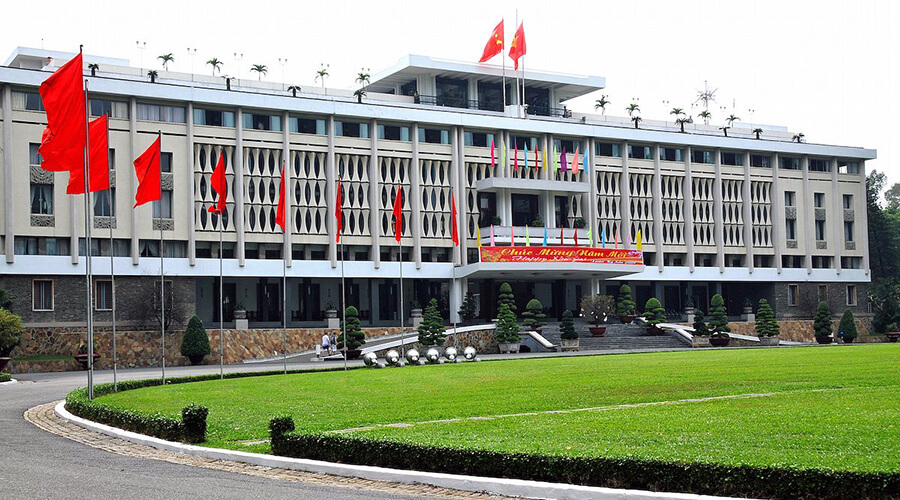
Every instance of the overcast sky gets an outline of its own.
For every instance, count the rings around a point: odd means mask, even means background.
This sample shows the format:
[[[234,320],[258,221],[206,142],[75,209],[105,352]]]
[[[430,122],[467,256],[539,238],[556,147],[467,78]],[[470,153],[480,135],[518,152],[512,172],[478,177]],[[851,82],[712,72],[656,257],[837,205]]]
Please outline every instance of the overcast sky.
[[[172,52],[176,58],[172,70],[191,71],[192,62],[186,48],[196,48],[194,72],[209,72],[204,62],[214,56],[225,62],[223,73],[248,75],[251,63],[268,64],[268,81],[282,81],[280,58],[288,60],[283,70],[288,84],[311,85],[321,63],[330,64],[329,87],[349,88],[360,68],[370,68],[373,74],[409,53],[476,62],[494,25],[505,17],[507,42],[513,37],[516,15],[524,21],[528,50],[526,67],[558,72],[606,76],[607,90],[572,102],[575,110],[589,111],[601,93],[609,96],[608,114],[625,115],[624,107],[637,97],[645,119],[665,119],[672,107],[690,108],[705,80],[719,91],[713,109],[716,123],[722,121],[721,105],[748,123],[781,125],[805,134],[809,142],[877,148],[879,157],[866,166],[887,172],[891,182],[900,182],[900,125],[900,2],[862,0],[650,1],[425,1],[241,1],[157,0],[152,2],[86,1],[77,10],[72,2],[42,1],[39,8],[28,2],[7,2],[0,10],[4,22],[0,40],[1,61],[18,45],[72,51],[84,43],[86,53],[127,58],[135,65],[158,66],[157,55]],[[144,52],[136,49],[137,40],[147,43]],[[243,54],[240,64],[233,56]]]

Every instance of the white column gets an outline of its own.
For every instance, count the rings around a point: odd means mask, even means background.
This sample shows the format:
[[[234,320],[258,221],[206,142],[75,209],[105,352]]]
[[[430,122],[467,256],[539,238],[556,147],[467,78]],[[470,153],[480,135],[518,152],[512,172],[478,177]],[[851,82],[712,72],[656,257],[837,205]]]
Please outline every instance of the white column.
[[[292,222],[292,201],[293,191],[291,182],[293,173],[290,152],[290,140],[289,133],[290,129],[289,118],[289,114],[285,110],[282,117],[283,138],[282,153],[282,166],[284,173],[285,209],[285,228],[283,232],[283,257],[287,267],[292,267],[292,231],[293,227]]]
[[[801,220],[804,224],[804,238],[805,260],[808,274],[811,274],[812,268],[812,250],[815,245],[815,212],[813,194],[809,186],[808,165],[808,156],[804,155],[801,161],[803,179],[802,181],[804,206],[804,214]]]
[[[654,222],[653,229],[654,245],[656,250],[657,264],[659,272],[664,272],[663,221],[662,210],[661,176],[660,153],[660,148],[658,144],[653,145],[654,170],[654,174],[651,187],[653,200],[652,209]]]
[[[839,188],[838,177],[838,163],[837,158],[832,158],[830,162],[832,177],[832,189],[833,207],[831,217],[834,222],[833,227],[834,237],[830,239],[834,242],[834,268],[839,275],[842,269],[842,252],[845,242],[843,231],[843,224],[844,220],[843,213],[843,204],[842,195]]]
[[[187,191],[188,189],[187,204],[188,244],[188,252],[189,264],[193,267],[196,263],[195,212],[196,214],[195,203],[194,170],[194,158],[193,103],[188,101],[187,106],[186,126],[187,132],[186,161],[187,159]]]
[[[14,225],[15,215],[13,184],[13,167],[12,126],[11,88],[8,84],[3,87],[2,101],[3,115],[3,176],[5,203],[5,216],[4,224],[5,244],[6,263],[14,263],[14,246],[15,230]],[[73,258],[77,264],[77,238],[73,246],[75,253]]]
[[[460,228],[460,266],[468,265],[468,256],[467,252],[468,238],[468,220],[467,205],[468,193],[466,187],[466,178],[467,172],[465,150],[465,131],[463,127],[459,127],[457,140],[459,169],[457,173],[457,187],[458,191],[457,200],[457,206]]]
[[[381,206],[380,187],[379,168],[377,123],[375,119],[371,119],[369,125],[371,146],[370,147],[370,156],[368,173],[369,181],[369,190],[368,194],[370,215],[369,220],[369,227],[370,231],[372,260],[376,269],[380,268],[380,232],[381,228],[380,219],[380,210]]]
[[[334,217],[336,205],[336,181],[337,177],[335,157],[335,124],[334,116],[330,115],[327,121],[327,150],[325,174],[326,174],[326,199],[327,211],[325,216],[326,222],[326,227],[329,239],[328,248],[328,254],[332,268],[337,268],[336,222]]]
[[[714,226],[717,254],[717,261],[720,273],[724,273],[725,264],[724,249],[724,214],[722,190],[721,153],[721,149],[714,149],[715,159],[714,199]]]
[[[631,249],[630,223],[631,225],[630,210],[629,165],[628,150],[628,141],[622,143],[622,171],[620,179],[620,209],[621,219],[620,236],[624,249]]]
[[[450,281],[449,296],[450,319],[451,323],[458,323],[462,321],[459,315],[459,310],[464,296],[463,285],[464,279],[458,278]]]
[[[782,225],[786,223],[784,211],[784,196],[779,187],[779,155],[773,154],[771,167],[772,175],[771,193],[772,209],[772,232],[771,239],[773,243],[775,264],[779,275],[783,271],[782,255],[782,250],[784,243]]]
[[[451,224],[455,224],[461,243],[464,238],[458,208],[461,204],[462,197],[460,195],[459,183],[460,177],[459,173],[460,169],[459,164],[459,128],[454,126],[451,130],[451,154],[450,177],[451,196],[455,202],[457,209],[457,219],[452,221],[452,208],[451,211]],[[454,245],[451,250],[451,262],[454,266],[461,262],[460,257],[460,247]],[[451,314],[453,314],[453,307],[451,307]]]
[[[743,237],[746,250],[746,266],[751,274],[754,272],[754,248],[752,238],[752,216],[751,193],[750,160],[750,151],[744,153],[744,179],[742,191],[742,199]]]
[[[133,209],[130,210],[131,222],[131,254],[133,266],[139,265],[139,240],[138,211]],[[137,148],[136,103],[136,97],[129,98],[130,116],[129,128],[130,134],[130,154],[129,158],[136,159],[138,150]],[[136,174],[133,168],[128,168],[130,184],[129,188],[127,192],[133,197],[138,184]],[[73,261],[77,262],[77,236],[73,236]],[[121,178],[117,175],[117,191],[122,192],[122,186],[118,184]],[[75,211],[72,211],[74,219]],[[72,235],[76,234],[74,230]]]
[[[690,146],[686,146],[684,151],[685,173],[682,189],[683,199],[682,213],[684,220],[683,233],[685,237],[686,255],[690,272],[693,273],[695,269],[694,238],[693,237],[694,228],[693,217],[693,189],[691,166],[692,168],[691,157],[692,152]]]
[[[859,227],[857,233],[860,237],[856,238],[860,245],[859,249],[862,253],[862,267],[868,277],[870,273],[869,240],[868,235],[868,229],[866,209],[866,173],[864,160],[859,160],[859,169],[861,191],[854,194],[861,199],[855,202],[856,207],[862,207],[862,211],[854,208],[857,222],[859,222]]]
[[[234,224],[236,235],[236,249],[235,254],[241,267],[245,266],[244,221],[244,194],[243,171],[243,112],[242,108],[237,108],[236,119],[236,146],[232,157],[234,173],[234,183],[235,205],[233,215]]]
[[[597,223],[597,208],[598,198],[596,186],[596,177],[594,163],[595,151],[593,138],[588,137],[586,140],[586,147],[584,154],[587,161],[588,169],[584,174],[589,184],[589,201],[587,214],[588,220],[588,227],[591,233],[593,241],[599,241],[599,233]],[[596,293],[594,285],[597,280],[592,280],[592,294]]]
[[[412,160],[410,164],[410,190],[409,197],[411,213],[411,222],[410,227],[413,238],[413,243],[412,256],[415,262],[417,270],[421,268],[422,261],[421,256],[421,190],[421,169],[419,157],[419,127],[418,123],[414,123],[412,131],[413,138],[412,147]]]

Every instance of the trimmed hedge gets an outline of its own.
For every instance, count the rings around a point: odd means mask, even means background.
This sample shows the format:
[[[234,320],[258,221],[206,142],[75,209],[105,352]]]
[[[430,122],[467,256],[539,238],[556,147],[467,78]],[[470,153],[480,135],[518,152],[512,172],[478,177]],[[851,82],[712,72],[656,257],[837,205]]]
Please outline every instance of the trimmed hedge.
[[[441,447],[331,435],[294,433],[293,418],[281,416],[270,420],[270,436],[273,455],[402,469],[565,483],[591,486],[761,498],[806,499],[873,498],[900,498],[900,473],[868,473],[810,469],[674,462],[628,458],[589,458],[552,456]]]
[[[0,382],[6,382],[11,380],[11,374],[7,373],[0,373]]]

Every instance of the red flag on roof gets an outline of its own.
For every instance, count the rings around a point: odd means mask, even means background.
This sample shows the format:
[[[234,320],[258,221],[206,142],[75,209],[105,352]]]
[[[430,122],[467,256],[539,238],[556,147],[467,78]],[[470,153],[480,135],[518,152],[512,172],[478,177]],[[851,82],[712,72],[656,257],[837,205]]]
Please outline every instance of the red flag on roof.
[[[226,206],[227,200],[227,181],[225,173],[225,167],[224,150],[221,151],[215,168],[211,176],[210,183],[211,187],[217,196],[217,203],[207,209],[209,213],[222,214]]]
[[[452,223],[451,236],[452,240],[455,246],[459,246],[458,222],[457,221],[457,210],[455,201],[455,197],[451,191],[451,225]]]
[[[484,49],[483,54],[479,62],[485,62],[503,51],[504,45],[504,22],[502,19],[499,24],[494,29]]]
[[[281,227],[283,231],[286,231],[285,224],[286,226],[286,218],[285,213],[286,209],[285,202],[285,166],[283,162],[283,166],[281,174],[278,203],[276,211],[276,224]]]
[[[335,216],[336,218],[336,242],[340,242],[341,235],[343,227],[342,206],[342,195],[341,182],[342,181],[338,180],[336,196]]]
[[[393,208],[393,213],[395,220],[395,225],[394,229],[395,235],[395,240],[400,243],[403,227],[402,198],[402,186],[399,186],[395,197]]]
[[[159,135],[156,140],[134,162],[135,172],[139,183],[135,195],[135,207],[151,201],[157,201],[161,199],[161,176],[160,153],[161,138]]]
[[[89,192],[108,190],[110,186],[109,181],[108,124],[107,114],[90,121],[89,128]],[[85,193],[84,168],[83,157],[80,164],[76,164],[69,172],[69,181],[67,187],[67,194],[81,194]]]
[[[521,22],[512,40],[509,52],[509,57],[514,60],[515,64],[514,69],[518,70],[519,62],[519,58],[526,55],[526,45],[523,24]]]
[[[82,79],[83,73],[82,55],[80,53],[56,71],[40,85],[39,92],[46,112],[48,124],[43,133],[39,152],[42,158],[41,165],[44,170],[53,171],[64,171],[73,169],[84,165],[84,149],[86,141],[85,97]]]

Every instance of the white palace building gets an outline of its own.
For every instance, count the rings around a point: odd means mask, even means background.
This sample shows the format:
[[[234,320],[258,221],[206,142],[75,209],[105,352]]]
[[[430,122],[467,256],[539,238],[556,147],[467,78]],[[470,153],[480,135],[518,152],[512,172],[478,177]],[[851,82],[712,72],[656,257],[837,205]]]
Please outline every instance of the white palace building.
[[[616,292],[623,281],[632,285],[639,308],[654,295],[675,319],[690,300],[705,311],[711,294],[723,293],[731,314],[738,315],[745,300],[770,299],[779,317],[810,317],[818,300],[827,300],[833,311],[866,312],[865,292],[869,277],[864,161],[877,157],[874,149],[797,142],[784,127],[764,127],[759,137],[738,123],[724,135],[721,127],[690,122],[683,131],[673,122],[644,120],[637,129],[629,119],[567,110],[566,101],[605,88],[605,78],[528,70],[524,106],[518,102],[514,80],[508,77],[505,106],[500,67],[410,55],[372,78],[365,95],[317,86],[297,88],[268,82],[161,71],[154,78],[125,60],[85,55],[91,115],[109,114],[113,194],[95,193],[91,202],[96,322],[109,322],[110,264],[115,265],[118,321],[126,324],[147,321],[159,282],[159,228],[165,237],[165,273],[181,311],[177,322],[196,312],[206,322],[218,321],[219,255],[224,256],[225,323],[232,323],[236,309],[247,311],[252,328],[281,325],[283,262],[287,263],[289,326],[322,326],[325,309],[341,308],[341,260],[335,238],[336,179],[341,179],[344,218],[343,255],[347,303],[359,307],[364,325],[397,325],[401,252],[405,310],[436,297],[454,316],[466,291],[475,293],[482,318],[494,317],[498,285],[510,281],[519,302],[538,297],[553,317],[578,307],[582,295]],[[37,149],[46,120],[38,90],[40,83],[74,54],[18,47],[0,69],[0,114],[2,175],[0,288],[12,293],[15,308],[28,326],[73,327],[84,324],[85,263],[83,197],[65,195],[67,176],[41,171]],[[635,249],[640,230],[644,263],[484,261],[477,237],[488,248],[492,226],[496,246],[524,245],[527,226],[531,245],[542,246],[546,226],[550,245],[563,245],[588,247],[588,232],[597,248],[604,234],[607,248]],[[136,182],[132,161],[162,132],[163,200],[132,210]],[[228,205],[222,220],[206,212],[214,199],[209,178],[221,150],[227,158]],[[535,168],[536,157],[579,150],[579,171]],[[282,164],[286,164],[288,234],[274,223]],[[405,190],[402,247],[394,239],[391,212],[398,184]],[[451,242],[451,195],[457,198],[460,247]]]

